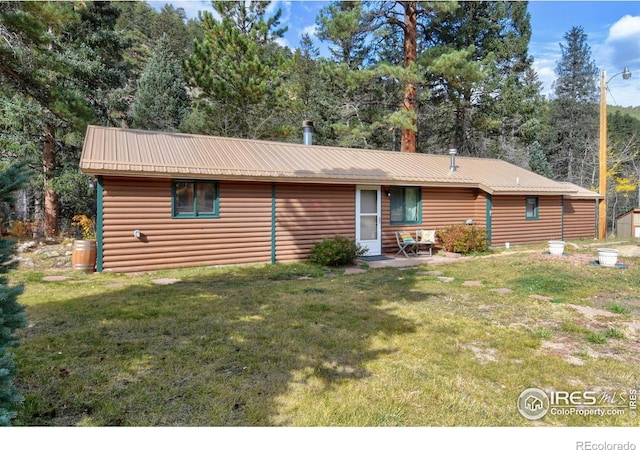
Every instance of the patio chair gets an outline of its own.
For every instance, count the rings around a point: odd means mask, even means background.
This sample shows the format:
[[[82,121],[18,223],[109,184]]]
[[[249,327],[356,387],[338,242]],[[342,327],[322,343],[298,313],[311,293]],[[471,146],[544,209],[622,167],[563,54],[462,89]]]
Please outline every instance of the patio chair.
[[[418,230],[416,233],[416,250],[417,254],[428,254],[429,256],[433,256],[433,247],[435,243],[435,230]],[[424,246],[426,247],[426,251],[421,251],[419,247]]]
[[[412,237],[410,233],[406,231],[396,231],[396,238],[399,249],[396,256],[402,253],[409,259],[409,254],[406,252],[408,251],[414,255],[416,255],[416,240]]]

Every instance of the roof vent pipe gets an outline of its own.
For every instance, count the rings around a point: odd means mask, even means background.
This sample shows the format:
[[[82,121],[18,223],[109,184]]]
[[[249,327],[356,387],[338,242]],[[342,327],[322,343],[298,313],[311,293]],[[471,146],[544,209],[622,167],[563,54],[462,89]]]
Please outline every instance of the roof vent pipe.
[[[303,144],[306,145],[312,145],[313,127],[313,122],[309,120],[304,120],[302,126],[303,124]]]
[[[451,159],[450,166],[450,171],[455,171],[456,169],[456,162],[455,158],[457,154],[457,149],[453,148],[449,150],[449,154]]]

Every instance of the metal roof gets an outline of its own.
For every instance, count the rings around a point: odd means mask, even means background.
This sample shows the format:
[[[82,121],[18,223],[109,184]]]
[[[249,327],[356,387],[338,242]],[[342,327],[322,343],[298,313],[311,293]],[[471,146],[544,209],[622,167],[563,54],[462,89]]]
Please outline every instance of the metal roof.
[[[571,196],[590,191],[568,183],[557,182],[501,160],[456,156],[456,171],[450,171],[450,156],[416,153],[408,153],[299,144],[117,128],[88,126],[79,168],[86,174],[151,177],[204,178],[268,181],[435,186],[442,185],[477,187],[491,194],[526,193],[541,195],[557,194]]]

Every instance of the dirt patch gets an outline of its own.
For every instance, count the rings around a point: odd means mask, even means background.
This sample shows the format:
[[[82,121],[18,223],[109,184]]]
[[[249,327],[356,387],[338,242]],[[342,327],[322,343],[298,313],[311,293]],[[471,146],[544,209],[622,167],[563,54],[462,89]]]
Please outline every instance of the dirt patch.
[[[555,340],[553,341],[544,341],[542,344],[542,349],[544,353],[559,356],[570,364],[581,366],[585,364],[585,360],[577,355],[576,348],[572,340],[565,338]]]
[[[587,342],[583,336],[577,336],[559,335],[543,342],[540,351],[545,354],[558,356],[573,365],[584,365],[586,360],[590,358],[596,359],[601,358],[613,359],[626,362],[627,363],[640,364],[640,351],[637,349],[639,344],[636,333],[636,338],[618,339],[607,339],[603,344],[592,344]]]
[[[595,307],[629,315],[631,317],[640,319],[640,298],[629,294],[614,294],[606,292],[602,292],[597,295],[590,298]]]
[[[589,264],[598,266],[599,259],[598,252],[598,248],[613,248],[618,250],[618,263],[625,265],[636,264],[636,258],[640,258],[640,245],[608,245],[603,243],[598,245],[567,250],[565,246],[565,253],[561,255],[552,255],[548,252],[536,253],[532,253],[532,257],[540,259],[551,259],[564,262],[575,265],[585,265]],[[608,267],[605,269],[612,269],[612,267]]]
[[[595,255],[580,253],[571,253],[560,255],[552,255],[548,253],[544,253],[540,254],[534,254],[534,257],[541,259],[548,259],[566,262],[570,264],[577,265],[588,265],[595,261],[599,260],[596,253]]]
[[[460,347],[464,349],[472,351],[477,362],[481,364],[486,364],[497,360],[497,350],[493,348],[482,348],[476,345],[472,344],[461,344]]]
[[[586,360],[590,358],[605,358],[640,364],[640,323],[627,315],[616,314],[605,310],[576,305],[567,305],[581,314],[575,321],[576,331],[568,332],[556,330],[550,338],[543,341],[540,351],[545,354],[557,356],[574,365],[584,365]]]

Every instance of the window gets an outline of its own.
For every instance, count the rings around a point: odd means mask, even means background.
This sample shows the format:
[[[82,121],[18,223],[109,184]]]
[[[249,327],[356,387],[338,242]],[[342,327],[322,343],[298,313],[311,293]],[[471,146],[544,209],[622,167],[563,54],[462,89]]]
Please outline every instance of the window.
[[[188,217],[186,218],[201,217],[218,217],[219,213],[218,208],[218,186],[217,182],[200,181],[175,181],[172,185],[173,218],[177,218]]]
[[[392,224],[421,224],[422,220],[421,203],[421,189],[418,187],[392,187],[390,190],[390,220]]]
[[[526,197],[526,220],[535,220],[539,218],[538,197]]]

